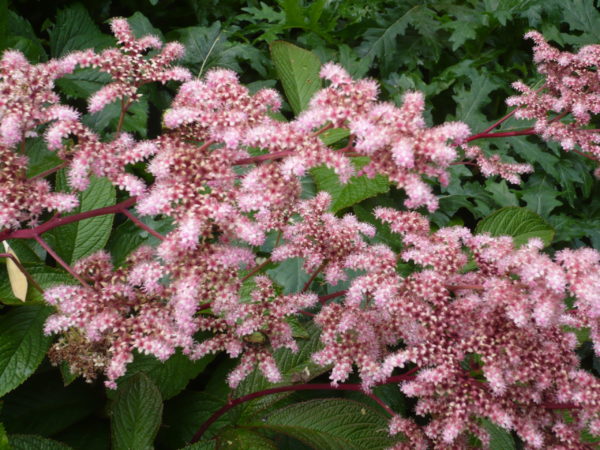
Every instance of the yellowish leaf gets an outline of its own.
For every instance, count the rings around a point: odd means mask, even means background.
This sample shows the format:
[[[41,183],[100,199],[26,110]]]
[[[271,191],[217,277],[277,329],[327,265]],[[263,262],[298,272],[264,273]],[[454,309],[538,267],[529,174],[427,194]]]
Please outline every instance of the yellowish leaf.
[[[28,286],[28,282],[27,278],[20,268],[11,258],[7,258],[6,265],[12,291],[16,298],[20,299],[22,301],[26,300]],[[10,247],[6,241],[3,242],[6,252],[12,255],[18,262],[18,257]]]

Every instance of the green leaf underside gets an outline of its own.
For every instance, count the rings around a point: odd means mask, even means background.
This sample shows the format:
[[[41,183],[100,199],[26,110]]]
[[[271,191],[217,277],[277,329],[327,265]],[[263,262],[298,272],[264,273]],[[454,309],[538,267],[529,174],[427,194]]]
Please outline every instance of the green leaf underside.
[[[38,305],[24,305],[14,308],[0,318],[0,397],[14,389],[30,377],[41,362],[50,344],[50,338],[43,333],[43,325],[50,312],[50,308]]]
[[[520,246],[526,243],[531,238],[537,237],[541,239],[547,247],[552,242],[555,232],[553,228],[548,224],[537,214],[525,208],[517,207],[507,207],[496,211],[479,222],[476,228],[476,233],[481,233],[488,232],[494,236],[498,236],[507,235],[513,237],[516,246]]]
[[[276,41],[271,44],[270,49],[273,62],[287,98],[294,113],[297,115],[307,107],[314,93],[321,88],[321,82],[319,77],[319,73],[321,65],[319,58],[312,52],[308,51],[289,43],[280,41]]]
[[[113,450],[147,449],[151,447],[161,422],[163,405],[159,390],[148,377],[140,373],[131,378],[118,389],[111,413],[112,434]]]

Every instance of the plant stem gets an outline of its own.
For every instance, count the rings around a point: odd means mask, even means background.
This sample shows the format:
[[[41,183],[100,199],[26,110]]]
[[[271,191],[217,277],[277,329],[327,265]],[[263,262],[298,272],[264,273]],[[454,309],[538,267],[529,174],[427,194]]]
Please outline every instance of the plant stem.
[[[67,166],[67,162],[63,162],[57,166],[42,172],[30,178],[30,180],[38,179],[43,178],[54,173],[63,168]]]
[[[87,287],[91,287],[86,281],[77,274],[75,272],[51,247],[38,235],[35,235],[34,238],[55,260],[57,262],[70,274],[75,278],[83,285]]]
[[[325,304],[328,300],[345,295],[347,292],[347,290],[343,290],[341,291],[335,292],[331,294],[324,295],[319,297],[319,301],[321,304]]]
[[[243,159],[233,162],[233,165],[243,165],[257,163],[270,160],[280,159],[291,155],[294,153],[291,151],[282,151],[278,152],[274,152]]]
[[[132,197],[113,206],[109,206],[62,217],[54,217],[45,223],[29,229],[14,230],[16,231],[6,230],[0,233],[0,242],[9,239],[34,239],[38,236],[54,228],[71,223],[98,216],[122,212],[126,209],[134,205],[136,201],[136,197]]]
[[[162,241],[166,238],[164,236],[144,223],[138,218],[133,214],[126,209],[119,211],[126,216],[140,228]]]
[[[217,411],[206,421],[199,428],[194,435],[190,443],[194,443],[200,440],[205,431],[217,420],[223,415],[233,408],[238,405],[257,398],[278,393],[308,390],[343,390],[363,392],[362,384],[341,384],[334,386],[328,383],[316,383],[314,384],[304,384],[276,387],[256,392],[239,397],[232,400]],[[414,379],[416,377],[410,373],[416,370],[415,369],[403,375],[392,376],[377,385],[397,383]]]
[[[491,138],[496,138],[516,136],[527,135],[532,135],[536,134],[533,128],[527,128],[527,129],[512,131],[503,132],[489,133],[482,132],[472,136],[466,139],[466,142],[470,142],[478,139]]]
[[[324,261],[313,273],[309,279],[305,284],[301,292],[306,292],[316,277],[323,269],[326,265],[328,261]]]
[[[242,278],[240,281],[242,283],[254,275],[262,269],[271,262],[270,258],[269,258],[259,265],[257,266]]]

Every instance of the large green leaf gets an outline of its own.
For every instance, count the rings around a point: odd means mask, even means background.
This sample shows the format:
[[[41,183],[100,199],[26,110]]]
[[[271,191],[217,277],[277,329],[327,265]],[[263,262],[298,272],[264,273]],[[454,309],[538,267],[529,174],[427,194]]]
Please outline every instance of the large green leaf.
[[[47,56],[41,41],[36,35],[34,30],[29,21],[11,11],[8,10],[6,26],[7,33],[2,43],[2,47],[20,50],[32,62],[36,63],[47,60]]]
[[[489,450],[515,450],[516,448],[514,440],[510,432],[487,420],[483,420],[483,425],[490,435],[490,441]]]
[[[9,439],[12,450],[70,450],[70,447],[60,442],[34,435],[11,435]]]
[[[107,248],[110,252],[115,265],[122,265],[130,253],[138,247],[142,245],[148,245],[155,246],[160,243],[159,239],[151,235],[137,226],[136,224],[129,220],[127,220],[116,227],[113,231],[107,244]],[[173,229],[171,218],[165,218],[156,220],[151,217],[145,216],[139,219],[153,229],[162,234],[166,234]]]
[[[157,360],[154,356],[148,355],[137,354],[134,360],[127,368],[127,374],[122,377],[118,380],[119,384],[124,383],[138,373],[143,373],[154,382],[160,392],[163,399],[166,400],[180,393],[186,386],[190,380],[194,378],[204,370],[207,365],[214,359],[214,355],[208,355],[201,359],[193,362],[179,351],[164,362]]]
[[[366,199],[388,191],[389,189],[389,181],[385,176],[377,175],[373,178],[369,178],[364,175],[359,177],[355,176],[351,177],[348,183],[344,184],[340,182],[338,177],[332,169],[325,167],[318,167],[311,169],[311,173],[319,190],[323,190],[329,192],[332,197],[332,202],[330,208],[333,212],[352,206]],[[359,168],[365,165],[369,160],[365,158],[354,158],[354,164]]]
[[[64,56],[73,51],[91,48],[100,49],[109,46],[114,42],[113,38],[102,33],[94,22],[85,8],[80,4],[76,3],[57,13],[55,24],[49,32],[50,38],[50,48],[52,57],[59,57]]]
[[[507,207],[496,211],[479,222],[476,228],[477,233],[489,232],[492,236],[498,236],[507,235],[513,237],[516,246],[524,245],[531,238],[536,237],[542,239],[545,245],[549,245],[551,243],[555,233],[554,229],[537,214],[525,208],[517,207]]]
[[[270,49],[273,62],[277,71],[278,77],[282,84],[287,98],[294,113],[297,115],[306,108],[315,92],[320,89],[321,85],[319,74],[321,63],[318,57],[313,53],[289,43],[281,41],[276,41],[271,44]]]
[[[66,262],[70,264],[103,248],[107,242],[111,232],[114,215],[110,214],[78,221],[56,228],[45,234],[48,238],[48,242],[53,248]],[[79,205],[71,214],[75,214],[107,206],[114,205],[116,196],[115,189],[107,179],[92,177],[89,188],[79,194]],[[57,181],[57,190],[67,190],[66,176],[60,172]]]
[[[500,86],[497,81],[488,74],[474,73],[471,79],[471,83],[468,89],[464,86],[456,89],[456,93],[453,97],[457,105],[456,119],[466,123],[475,132],[481,131],[488,124],[488,120],[481,110],[484,107],[490,102],[491,98],[489,94]]]
[[[219,448],[225,448],[229,447],[238,450],[277,450],[278,448],[275,442],[251,430],[239,428],[231,428],[218,435],[217,439]]]
[[[43,330],[44,321],[51,312],[50,308],[38,305],[22,305],[14,308],[0,318],[0,397],[18,386],[31,376],[43,359],[50,344],[50,338],[44,335]]]
[[[305,284],[310,278],[310,274],[306,273],[303,268],[304,260],[301,258],[297,257],[288,259],[278,264],[275,268],[267,270],[267,274],[276,282],[283,287],[283,294],[288,294],[300,292]]]
[[[45,436],[54,436],[58,433],[78,423],[87,417],[91,417],[94,411],[102,408],[105,402],[101,391],[86,383],[81,380],[66,387],[63,384],[60,376],[56,371],[44,372],[40,370],[18,389],[8,394],[5,398],[1,416],[1,420],[5,423],[7,430],[12,434],[35,434]]]
[[[140,373],[131,378],[119,388],[111,410],[112,435],[113,449],[118,450],[125,450],[138,449],[143,450],[151,448],[161,422],[163,406],[159,390],[148,377]]]
[[[277,410],[267,415],[262,422],[256,422],[256,427],[264,427],[271,430],[288,435],[312,447],[320,450],[383,449],[391,446],[398,440],[388,435],[388,418],[362,403],[350,400],[327,398],[329,399],[317,399],[294,404]]]

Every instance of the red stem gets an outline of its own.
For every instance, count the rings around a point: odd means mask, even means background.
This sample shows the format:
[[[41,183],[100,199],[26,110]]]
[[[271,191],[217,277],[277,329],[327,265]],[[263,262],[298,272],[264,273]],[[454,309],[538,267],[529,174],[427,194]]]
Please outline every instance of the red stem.
[[[242,283],[254,275],[262,269],[271,262],[270,258],[269,258],[259,265],[257,266],[242,278],[240,281]]]
[[[323,269],[327,263],[327,261],[324,261],[314,272],[309,279],[305,284],[301,292],[306,292],[316,277]]]
[[[510,112],[500,119],[497,122],[490,126],[482,132],[478,134],[487,134],[508,119],[513,116],[518,109],[519,108],[516,108]]]
[[[80,282],[83,286],[90,287],[90,285],[73,270],[50,246],[38,235],[35,235],[34,238],[47,252],[49,254],[70,274]]]
[[[57,166],[42,172],[30,178],[30,180],[44,178],[49,175],[54,173],[63,168],[67,166],[67,162],[63,162]]]
[[[45,223],[30,229],[14,230],[16,231],[6,230],[0,233],[0,242],[9,239],[34,239],[45,232],[60,226],[90,218],[108,214],[112,214],[121,212],[134,205],[136,201],[136,197],[132,197],[115,205],[92,210],[68,216],[60,217],[54,217]]]
[[[118,211],[126,216],[140,228],[154,236],[160,240],[164,240],[166,236],[164,236],[144,223],[138,218],[133,214],[126,209],[121,210],[123,211]]]
[[[223,415],[236,406],[245,402],[268,395],[285,392],[309,390],[345,390],[363,392],[363,388],[361,384],[342,384],[334,386],[328,383],[318,383],[314,384],[304,384],[276,387],[256,392],[239,397],[232,400],[217,411],[205,422],[201,426],[194,435],[190,443],[194,443],[200,440],[205,431],[217,420]],[[415,378],[410,372],[402,375],[392,376],[377,385],[394,383],[411,380]]]
[[[527,129],[514,131],[501,132],[491,133],[486,133],[484,132],[476,134],[466,139],[466,142],[470,142],[478,139],[489,138],[496,138],[516,136],[527,135],[531,135],[536,134],[532,127]]]
[[[325,304],[328,300],[341,296],[345,295],[347,292],[347,290],[343,290],[330,294],[325,295],[319,297],[319,301],[321,304]]]
[[[243,159],[233,162],[233,165],[240,165],[251,164],[265,161],[270,160],[280,159],[293,154],[293,151],[282,151],[278,152],[274,152]]]

